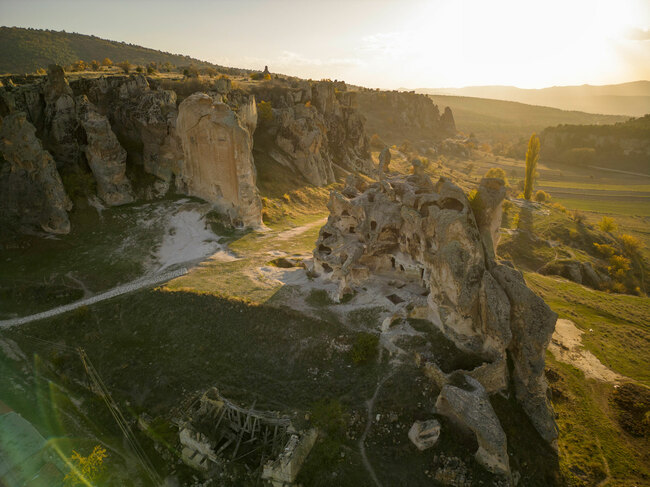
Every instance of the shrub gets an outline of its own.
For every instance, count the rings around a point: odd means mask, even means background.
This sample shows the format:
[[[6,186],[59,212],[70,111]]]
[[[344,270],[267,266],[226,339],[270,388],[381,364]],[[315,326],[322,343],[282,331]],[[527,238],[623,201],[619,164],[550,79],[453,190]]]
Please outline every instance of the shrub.
[[[104,58],[102,62],[102,66],[109,67],[113,65],[113,64],[112,60],[107,57],[105,58]]]
[[[336,438],[343,438],[345,434],[347,419],[340,401],[336,399],[322,399],[312,405],[311,418],[311,422],[329,436]]]
[[[639,239],[631,235],[627,234],[619,235],[619,240],[623,247],[625,254],[631,257],[635,257],[640,255],[643,245]]]
[[[550,194],[542,190],[538,190],[535,194],[535,201],[542,203],[550,201],[551,197]]]
[[[264,122],[273,120],[274,116],[273,114],[272,105],[270,101],[261,101],[257,103],[258,119],[260,122]]]
[[[585,215],[581,212],[575,209],[572,213],[571,217],[575,222],[579,224],[583,224],[584,223],[586,219]]]
[[[83,71],[85,70],[87,66],[85,62],[82,60],[78,60],[72,64],[71,69],[73,71]]]
[[[612,255],[609,260],[609,265],[607,269],[609,274],[611,278],[619,281],[623,280],[630,269],[630,260],[620,255]]]
[[[607,217],[608,216],[603,216],[603,217],[599,223],[599,228],[604,232],[610,233],[616,230],[617,230],[618,227],[613,218]]]
[[[131,67],[131,63],[130,65],[129,61],[124,61],[117,64],[117,65],[125,74],[129,74]]]
[[[493,168],[495,167],[491,168],[486,172],[484,177],[489,178],[499,178],[503,180],[506,185],[508,185],[508,182],[505,171],[501,168]]]
[[[505,199],[502,204],[503,213],[506,214],[508,214],[514,208],[514,204],[509,200]]]
[[[98,71],[100,67],[100,63],[98,61],[94,60],[92,60],[91,63],[91,67],[93,71]]]
[[[468,200],[471,207],[476,218],[478,219],[479,215],[483,208],[483,203],[477,190],[473,189],[468,195]]]
[[[141,66],[137,66],[136,68],[136,72],[138,73],[142,73],[143,71],[143,67]]]
[[[265,75],[264,73],[263,79],[266,80],[271,80],[271,76],[270,73],[266,73]]]
[[[616,250],[613,246],[606,244],[602,244],[594,243],[594,246],[599,254],[607,258],[609,258],[616,254]]]
[[[194,66],[189,66],[183,69],[183,75],[188,78],[197,78],[199,77],[199,73],[198,69]]]
[[[352,361],[357,365],[366,363],[376,358],[378,351],[377,349],[379,341],[378,336],[368,333],[363,332],[358,334],[357,335],[355,341],[350,352]]]
[[[95,485],[105,469],[104,460],[108,455],[105,448],[96,445],[91,454],[85,457],[74,451],[70,459],[71,469],[65,477],[64,482],[66,486],[91,485]]]
[[[563,213],[567,213],[567,211],[566,207],[565,207],[559,203],[551,203],[551,206],[557,210],[562,212]]]

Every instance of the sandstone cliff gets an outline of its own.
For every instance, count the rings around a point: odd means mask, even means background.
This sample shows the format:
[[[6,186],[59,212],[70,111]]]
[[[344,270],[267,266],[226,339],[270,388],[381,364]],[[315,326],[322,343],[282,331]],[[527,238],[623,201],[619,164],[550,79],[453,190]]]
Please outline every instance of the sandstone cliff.
[[[513,388],[518,400],[541,436],[549,444],[555,446],[557,433],[553,412],[547,399],[544,373],[544,356],[557,317],[542,300],[527,287],[521,274],[507,263],[495,261],[493,244],[501,216],[499,209],[504,195],[502,180],[485,180],[471,205],[461,188],[443,178],[434,184],[427,175],[417,173],[410,176],[385,176],[379,181],[369,185],[351,176],[343,192],[332,192],[329,203],[330,217],[321,230],[314,252],[314,271],[339,283],[340,295],[357,292],[374,279],[388,279],[388,284],[401,282],[400,289],[415,289],[407,300],[405,311],[425,317],[462,349],[481,358],[483,364],[471,370],[444,371],[423,359],[423,368],[447,394],[444,404],[451,416],[461,415],[480,440],[476,459],[494,471],[508,472],[503,431],[480,432],[478,420],[467,416],[461,401],[455,407],[450,395],[476,397],[476,404],[484,402],[479,396]],[[499,424],[493,412],[473,413],[485,417],[489,413],[492,423]],[[462,376],[479,381],[480,386],[468,386],[472,382]],[[511,374],[506,365],[508,360],[512,361]],[[489,445],[487,438],[494,438],[495,444]],[[453,383],[454,389],[444,388]]]

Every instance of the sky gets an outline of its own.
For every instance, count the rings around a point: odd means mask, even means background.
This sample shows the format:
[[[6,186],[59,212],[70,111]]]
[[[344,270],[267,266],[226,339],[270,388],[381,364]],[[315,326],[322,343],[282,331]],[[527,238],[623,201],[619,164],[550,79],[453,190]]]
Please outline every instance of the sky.
[[[190,56],[222,65],[258,69],[267,64],[272,72],[315,79],[330,78],[370,87],[389,89],[506,85],[530,88],[565,85],[618,83],[650,78],[650,0],[428,0],[346,0],[183,0],[0,0],[0,25],[40,28],[82,33]]]

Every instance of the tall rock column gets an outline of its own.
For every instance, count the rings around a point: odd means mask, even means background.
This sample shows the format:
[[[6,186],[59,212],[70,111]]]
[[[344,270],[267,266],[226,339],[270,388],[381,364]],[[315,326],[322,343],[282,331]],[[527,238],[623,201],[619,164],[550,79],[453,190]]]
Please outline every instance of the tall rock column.
[[[67,211],[72,209],[72,204],[65,191],[54,161],[51,155],[43,149],[40,141],[36,136],[34,126],[28,122],[24,112],[16,112],[0,119],[0,220],[9,219],[9,224],[16,223],[20,225],[36,225],[48,232],[62,234],[70,233],[70,226]]]
[[[194,93],[180,104],[177,122],[177,133],[181,140],[184,156],[184,160],[177,176],[177,184],[186,194],[199,197],[216,205],[223,213],[227,214],[235,225],[251,227],[261,226],[261,202],[256,185],[256,176],[252,150],[253,145],[252,136],[245,124],[226,103],[216,102],[205,93]]]
[[[107,204],[113,206],[129,203],[134,200],[130,182],[125,174],[127,153],[119,143],[106,117],[97,112],[96,108],[88,100],[86,96],[82,94],[76,101],[78,117],[86,136],[87,143],[84,148],[87,160],[97,183],[98,196]]]

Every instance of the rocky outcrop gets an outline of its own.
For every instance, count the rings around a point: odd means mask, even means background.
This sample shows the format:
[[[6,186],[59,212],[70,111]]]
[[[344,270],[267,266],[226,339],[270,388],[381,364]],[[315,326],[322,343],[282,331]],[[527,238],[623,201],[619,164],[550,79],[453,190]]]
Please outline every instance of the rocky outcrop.
[[[443,387],[436,401],[436,412],[451,419],[462,427],[470,430],[476,438],[478,445],[478,449],[475,453],[476,460],[491,472],[509,476],[510,472],[507,447],[507,439],[486,392],[482,385],[477,380],[465,375],[463,382],[457,386],[449,384]]]
[[[550,262],[543,266],[538,272],[547,275],[558,275],[577,283],[586,285],[595,289],[602,289],[610,279],[607,275],[595,270],[590,262],[582,262],[572,259],[562,259]]]
[[[54,161],[50,154],[43,149],[40,141],[36,136],[34,126],[27,121],[27,116],[22,112],[15,112],[0,119],[0,214],[6,228],[12,227],[18,229],[25,226],[36,226],[47,232],[62,234],[70,232],[70,223],[66,212],[72,208],[72,204],[65,191]]]
[[[411,92],[360,90],[357,95],[359,111],[366,119],[367,134],[378,134],[380,138],[390,144],[400,144],[406,140],[417,145],[423,144],[428,147],[445,138],[457,134],[452,111],[447,107],[441,116],[439,109],[428,96]]]
[[[484,248],[491,258],[494,258],[499,239],[502,216],[502,203],[505,197],[505,184],[503,180],[498,178],[484,178],[480,181],[478,189],[472,202],[472,206],[479,229],[483,240]]]
[[[275,161],[296,171],[309,183],[320,186],[334,182],[336,171],[372,173],[374,169],[369,152],[369,145],[363,120],[356,108],[355,93],[346,92],[345,84],[322,81],[317,83],[299,82],[292,86],[279,84],[270,86],[261,86],[253,90],[257,99],[272,106],[273,116],[271,120],[266,120],[260,128],[274,144],[259,148],[268,153]]]
[[[425,173],[407,176],[388,176],[369,185],[351,176],[342,192],[332,192],[328,206],[331,215],[321,230],[314,252],[314,271],[339,284],[339,295],[358,292],[376,276],[390,276],[423,290],[413,295],[411,302],[418,303],[426,296],[427,309],[423,311],[431,322],[460,348],[481,358],[484,364],[470,372],[481,384],[492,394],[513,384],[518,399],[542,437],[552,446],[557,436],[552,410],[546,398],[546,384],[543,373],[545,350],[552,334],[556,316],[540,298],[527,288],[520,273],[504,264],[495,261],[490,248],[493,230],[500,222],[499,209],[503,195],[502,181],[485,180],[478,193],[486,202],[476,213],[461,189],[442,177],[435,185]],[[453,378],[432,367],[431,372],[440,387],[453,383]],[[508,376],[507,360],[513,361],[513,377]]]
[[[83,94],[76,101],[78,119],[86,137],[86,144],[83,148],[88,163],[96,180],[98,196],[108,205],[113,206],[129,203],[134,200],[130,182],[125,174],[126,168],[126,152],[119,143],[111,128],[107,118],[99,113]]]
[[[221,211],[229,216],[232,222],[240,226],[261,226],[261,203],[255,181],[255,168],[252,155],[252,135],[233,111],[224,103],[215,101],[208,95],[201,93],[192,95],[181,103],[177,122],[177,131],[183,145],[184,161],[178,175],[177,183],[183,188],[186,194],[199,197],[216,205]]]
[[[58,167],[65,165],[71,166],[76,169],[80,165],[81,152],[78,141],[78,133],[79,123],[77,117],[74,96],[65,76],[63,69],[57,65],[49,65],[47,79],[43,86],[43,94],[45,102],[44,131],[44,145],[53,155]]]

